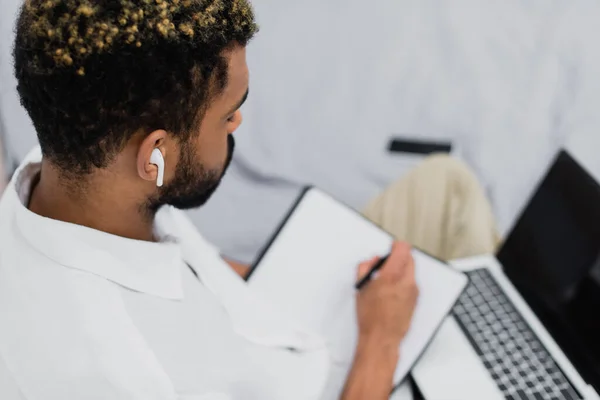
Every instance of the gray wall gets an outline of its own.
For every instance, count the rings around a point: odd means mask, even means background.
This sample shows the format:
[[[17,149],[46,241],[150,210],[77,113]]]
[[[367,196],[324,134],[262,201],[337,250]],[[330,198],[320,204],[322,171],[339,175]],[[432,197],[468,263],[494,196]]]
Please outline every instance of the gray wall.
[[[320,180],[325,170],[353,171],[337,161],[343,157],[353,157],[352,153],[319,157],[303,144],[308,140],[360,142],[385,139],[368,130],[374,126],[386,133],[405,133],[417,137],[450,137],[461,147],[460,155],[475,169],[490,193],[502,232],[506,232],[557,150],[566,145],[600,180],[600,73],[599,47],[593,39],[600,36],[598,5],[594,1],[574,0],[569,2],[526,0],[487,1],[467,0],[452,2],[452,6],[430,0],[378,0],[373,6],[374,18],[363,17],[364,1],[307,0],[302,2],[287,0],[254,0],[263,29],[249,51],[252,86],[238,158],[255,171],[286,171],[302,180]],[[13,22],[20,0],[0,0],[0,109],[6,134],[5,143],[10,161],[21,159],[37,141],[32,126],[17,99],[10,57]],[[340,14],[351,19],[353,11],[367,26],[354,39],[363,52],[360,59],[353,59],[353,44],[344,43],[344,32],[333,32],[329,21]],[[365,159],[351,168],[364,168],[365,178],[354,185],[355,193],[374,176],[380,185],[404,168],[399,161],[397,171],[381,171],[382,166]],[[355,77],[366,70],[378,74],[393,74],[353,92]],[[391,108],[379,109],[382,96],[392,96],[400,101]],[[395,18],[398,34],[381,30],[390,15]],[[335,191],[340,182],[353,182],[351,176],[330,181]],[[330,123],[354,117],[358,123]],[[293,151],[276,154],[281,149],[300,149],[295,157]],[[341,196],[355,196],[339,188]],[[378,32],[370,43],[368,32]],[[313,175],[300,173],[312,169]],[[314,108],[328,110],[319,114]],[[356,101],[344,100],[355,95]],[[346,14],[338,12],[345,6]]]
[[[23,157],[37,142],[33,128],[29,119],[25,112],[20,105],[15,88],[16,82],[12,70],[11,51],[13,39],[13,25],[21,0],[0,0],[0,115],[6,135],[4,144],[9,158],[6,162],[10,163],[15,162]]]

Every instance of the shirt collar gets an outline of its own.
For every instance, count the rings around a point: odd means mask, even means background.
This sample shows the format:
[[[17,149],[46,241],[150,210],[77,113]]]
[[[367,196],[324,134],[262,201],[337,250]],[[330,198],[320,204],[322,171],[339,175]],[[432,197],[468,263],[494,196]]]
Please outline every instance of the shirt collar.
[[[317,350],[326,352],[325,346],[320,337],[302,329],[287,315],[281,312],[268,301],[256,293],[225,264],[214,247],[204,240],[189,219],[171,207],[164,207],[156,214],[155,231],[159,237],[167,237],[171,239],[162,243],[152,243],[123,238],[85,227],[42,217],[28,210],[26,206],[32,181],[40,170],[41,153],[38,148],[28,155],[15,174],[5,194],[9,196],[2,201],[11,208],[9,213],[15,217],[16,233],[36,250],[62,266],[94,274],[136,291],[170,299],[178,300],[183,298],[181,264],[186,262],[193,266],[204,286],[216,296],[229,315],[235,330],[250,341],[264,346],[292,348],[301,351]]]
[[[168,238],[159,243],[155,243],[124,238],[86,227],[40,216],[30,211],[27,207],[32,184],[41,168],[41,153],[38,148],[28,155],[7,189],[12,191],[11,195],[17,198],[14,215],[17,228],[24,239],[38,251],[55,262],[65,267],[79,270],[97,275],[132,290],[169,299],[178,300],[183,298],[181,271],[182,256],[177,237],[169,232]],[[165,232],[161,227],[161,223],[167,216],[160,210],[156,217],[155,230],[159,236]]]

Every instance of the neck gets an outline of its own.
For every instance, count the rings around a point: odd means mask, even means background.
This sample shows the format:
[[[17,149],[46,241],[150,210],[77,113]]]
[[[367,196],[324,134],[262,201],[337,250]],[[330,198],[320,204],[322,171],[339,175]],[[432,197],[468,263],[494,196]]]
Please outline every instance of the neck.
[[[153,233],[154,215],[146,213],[129,188],[112,184],[102,177],[91,177],[89,182],[84,189],[76,192],[65,185],[57,170],[44,161],[38,183],[32,190],[29,206],[31,211],[44,217],[84,226],[111,234],[137,240],[154,241]]]

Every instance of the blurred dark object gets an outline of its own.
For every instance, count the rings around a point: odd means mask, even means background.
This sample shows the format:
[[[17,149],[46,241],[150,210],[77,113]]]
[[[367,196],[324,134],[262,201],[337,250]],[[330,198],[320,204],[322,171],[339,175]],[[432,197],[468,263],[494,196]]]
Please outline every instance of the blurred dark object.
[[[452,149],[451,143],[447,142],[419,141],[410,140],[398,138],[394,138],[390,140],[388,147],[388,151],[392,153],[407,153],[423,155],[427,155],[435,153],[450,153]]]

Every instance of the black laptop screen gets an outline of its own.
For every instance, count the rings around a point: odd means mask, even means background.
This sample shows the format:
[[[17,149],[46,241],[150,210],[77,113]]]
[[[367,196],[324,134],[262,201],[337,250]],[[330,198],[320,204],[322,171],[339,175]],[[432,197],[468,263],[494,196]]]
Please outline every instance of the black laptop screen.
[[[498,258],[506,274],[541,320],[582,375],[590,383],[600,390],[600,187],[594,179],[565,152],[561,152],[535,193],[498,254]]]

